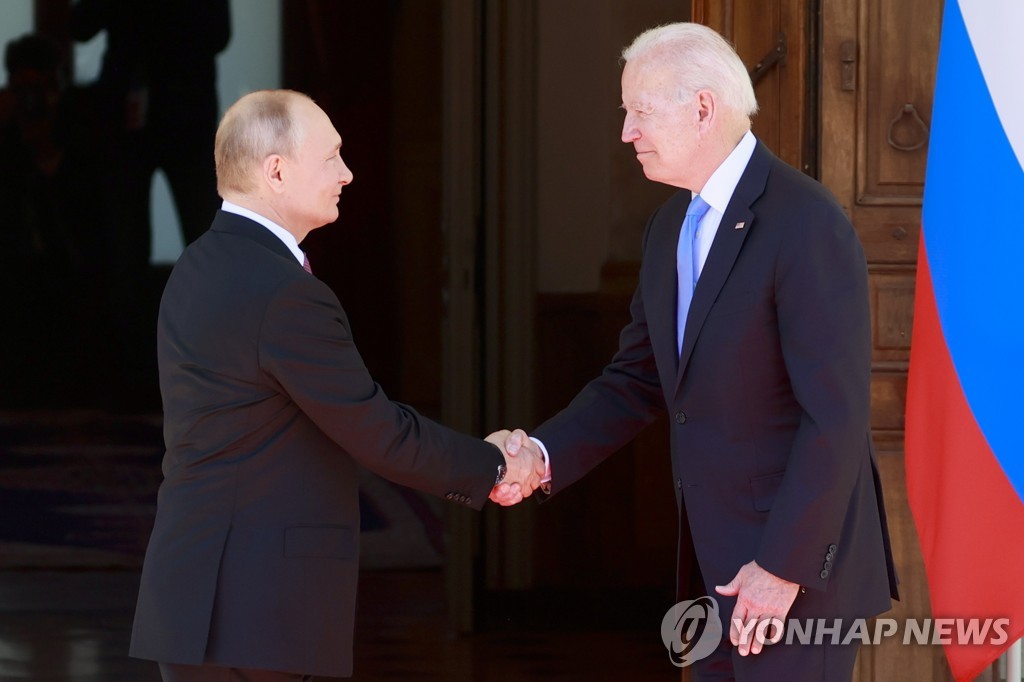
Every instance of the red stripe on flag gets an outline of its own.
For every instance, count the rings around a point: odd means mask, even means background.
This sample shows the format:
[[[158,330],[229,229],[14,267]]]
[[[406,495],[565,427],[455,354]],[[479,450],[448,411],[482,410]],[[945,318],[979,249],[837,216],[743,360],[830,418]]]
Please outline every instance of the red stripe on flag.
[[[1020,600],[1015,598],[1024,587],[1024,544],[1020,538],[1024,523],[1024,505],[1001,468],[978,425],[964,395],[942,333],[922,235],[918,259],[915,307],[906,418],[906,475],[909,501],[918,531],[929,584],[933,614],[937,618],[1009,618],[1008,639],[1004,644],[948,645],[944,649],[956,680],[972,680],[1024,633],[1024,612],[1019,611]]]

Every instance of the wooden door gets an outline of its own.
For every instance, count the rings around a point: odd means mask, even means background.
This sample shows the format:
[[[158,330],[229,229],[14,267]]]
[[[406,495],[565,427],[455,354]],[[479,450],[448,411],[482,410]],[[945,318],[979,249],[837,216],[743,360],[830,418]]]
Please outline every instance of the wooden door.
[[[779,158],[811,175],[816,175],[815,85],[812,79],[816,33],[812,28],[812,3],[808,0],[762,0],[756,3],[733,0],[698,0],[693,3],[693,21],[713,28],[733,43],[753,81],[759,109],[753,121],[753,131]]]
[[[838,0],[822,3],[821,44],[820,178],[839,199],[855,225],[868,259],[873,322],[872,428],[882,475],[890,528],[900,580],[901,600],[888,615],[902,624],[907,618],[924,618],[931,615],[927,584],[917,535],[907,502],[904,463],[904,414],[914,298],[914,282],[942,6],[942,0],[907,0],[898,4],[881,0]],[[904,646],[894,638],[878,646],[864,647],[854,679],[865,681],[891,679],[934,681],[951,679],[941,646]]]

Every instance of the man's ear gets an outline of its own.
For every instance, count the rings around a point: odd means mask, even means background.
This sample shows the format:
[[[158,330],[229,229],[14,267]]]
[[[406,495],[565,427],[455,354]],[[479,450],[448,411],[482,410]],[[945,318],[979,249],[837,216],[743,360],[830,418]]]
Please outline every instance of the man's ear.
[[[261,167],[261,179],[274,193],[279,194],[284,191],[284,180],[286,161],[280,154],[271,154],[265,158]]]
[[[714,94],[710,91],[706,90],[702,90],[697,93],[696,98],[698,122],[699,128],[701,132],[707,132],[714,121],[716,113],[716,103]]]

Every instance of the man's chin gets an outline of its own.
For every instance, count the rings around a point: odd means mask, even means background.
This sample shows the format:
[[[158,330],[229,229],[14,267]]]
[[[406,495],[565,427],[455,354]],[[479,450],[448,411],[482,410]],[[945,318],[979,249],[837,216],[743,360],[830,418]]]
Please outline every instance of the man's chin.
[[[652,181],[659,182],[661,181],[661,176],[658,171],[657,167],[652,164],[650,165],[643,165],[643,172],[646,178]]]

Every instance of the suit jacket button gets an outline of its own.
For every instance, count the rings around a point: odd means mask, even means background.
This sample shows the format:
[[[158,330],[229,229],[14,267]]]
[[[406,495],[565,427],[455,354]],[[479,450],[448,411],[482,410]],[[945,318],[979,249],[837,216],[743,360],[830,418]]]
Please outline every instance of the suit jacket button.
[[[820,574],[820,578],[824,580],[825,579],[827,579],[829,575],[829,571],[824,569],[823,569]]]
[[[681,425],[685,423],[687,418],[685,412],[680,411],[675,414],[675,419],[676,423]]]
[[[467,496],[465,500],[465,502],[466,504],[471,506],[472,504],[472,498],[469,496]]]
[[[837,551],[837,545],[835,544],[830,544],[828,548],[828,551],[834,555]]]
[[[833,566],[832,562],[830,560],[826,560],[823,566],[823,568],[827,571],[831,570]]]
[[[831,551],[825,555],[825,560],[827,561],[831,561],[834,559],[834,555]]]
[[[677,488],[681,490],[683,486],[681,479],[682,478],[677,478]]]
[[[445,495],[445,499],[450,501],[454,499],[454,493],[450,492]]]

